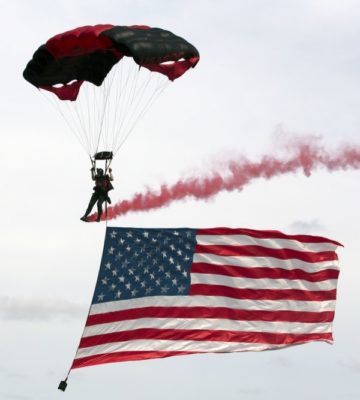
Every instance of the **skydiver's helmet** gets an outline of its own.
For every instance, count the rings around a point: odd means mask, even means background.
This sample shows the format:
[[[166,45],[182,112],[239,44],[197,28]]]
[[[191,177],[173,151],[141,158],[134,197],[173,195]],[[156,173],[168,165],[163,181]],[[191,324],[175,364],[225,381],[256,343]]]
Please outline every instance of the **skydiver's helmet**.
[[[98,176],[103,176],[104,174],[104,172],[102,168],[97,168],[97,171],[96,169],[97,173]]]

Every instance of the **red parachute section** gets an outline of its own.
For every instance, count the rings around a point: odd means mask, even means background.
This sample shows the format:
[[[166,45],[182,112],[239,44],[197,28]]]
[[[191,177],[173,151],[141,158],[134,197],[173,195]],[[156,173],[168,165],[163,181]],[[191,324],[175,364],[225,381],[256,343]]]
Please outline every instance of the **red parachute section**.
[[[114,27],[114,25],[108,24],[103,25],[85,26],[73,29],[56,35],[48,40],[45,45],[48,51],[57,59],[67,57],[78,56],[91,53],[98,50],[103,50],[111,48],[113,44],[110,38],[106,36],[100,36],[101,33]]]
[[[189,69],[195,67],[199,60],[199,53],[196,48],[184,39],[166,30],[159,28],[152,28],[146,25],[116,26],[109,24],[100,24],[93,26],[83,26],[56,35],[50,39],[36,51],[24,71],[24,78],[37,87],[54,93],[61,100],[76,101],[82,82],[87,81],[100,86],[112,67],[121,60],[124,56],[132,58],[139,66],[164,75],[172,82],[181,76]]]

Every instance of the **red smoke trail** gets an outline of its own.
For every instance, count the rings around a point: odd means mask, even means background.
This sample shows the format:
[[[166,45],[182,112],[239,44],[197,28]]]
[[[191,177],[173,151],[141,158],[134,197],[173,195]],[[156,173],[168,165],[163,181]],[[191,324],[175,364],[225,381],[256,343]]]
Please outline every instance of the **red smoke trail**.
[[[284,174],[301,170],[307,176],[319,167],[323,167],[329,171],[352,169],[360,169],[360,146],[345,145],[335,151],[330,151],[318,144],[318,138],[308,138],[302,139],[296,139],[291,143],[287,142],[284,146],[289,154],[285,157],[277,157],[270,155],[266,155],[256,162],[250,161],[244,158],[237,160],[230,160],[225,163],[227,169],[226,176],[222,176],[215,168],[208,176],[200,177],[191,177],[180,180],[174,184],[162,184],[159,190],[148,189],[143,193],[136,193],[130,200],[123,200],[108,208],[107,216],[109,220],[130,212],[147,211],[167,206],[174,201],[182,200],[186,198],[207,199],[223,191],[241,190],[253,180],[259,178],[269,179]],[[89,217],[90,221],[96,219],[96,213]]]

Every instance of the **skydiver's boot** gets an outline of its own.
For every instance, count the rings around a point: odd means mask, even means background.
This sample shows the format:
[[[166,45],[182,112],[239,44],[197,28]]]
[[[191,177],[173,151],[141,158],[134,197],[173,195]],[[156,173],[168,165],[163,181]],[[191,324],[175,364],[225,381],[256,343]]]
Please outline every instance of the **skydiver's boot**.
[[[85,215],[83,216],[79,219],[85,222],[89,222],[88,219],[89,218]]]

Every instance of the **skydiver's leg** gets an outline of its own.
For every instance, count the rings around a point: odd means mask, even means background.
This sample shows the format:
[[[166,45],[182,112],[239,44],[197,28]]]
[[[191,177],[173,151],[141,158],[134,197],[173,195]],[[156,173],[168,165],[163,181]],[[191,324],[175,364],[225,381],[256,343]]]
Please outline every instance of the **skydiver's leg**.
[[[81,219],[86,219],[89,214],[91,213],[92,209],[93,208],[95,204],[98,199],[98,194],[95,192],[94,192],[91,197],[86,211],[84,215]]]
[[[103,211],[102,206],[104,202],[106,199],[104,195],[100,195],[98,198],[97,203],[97,209],[98,213],[97,218],[97,222],[100,222]]]

